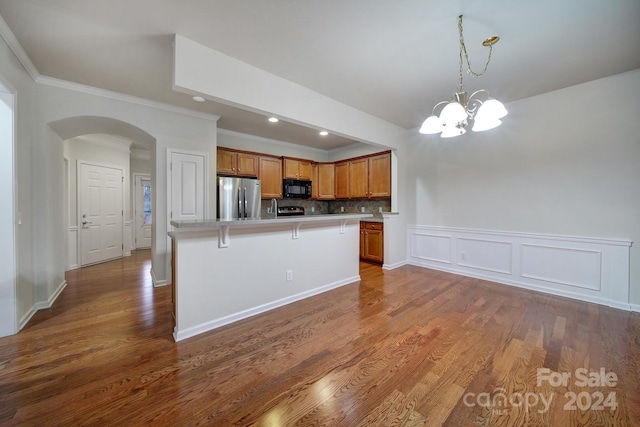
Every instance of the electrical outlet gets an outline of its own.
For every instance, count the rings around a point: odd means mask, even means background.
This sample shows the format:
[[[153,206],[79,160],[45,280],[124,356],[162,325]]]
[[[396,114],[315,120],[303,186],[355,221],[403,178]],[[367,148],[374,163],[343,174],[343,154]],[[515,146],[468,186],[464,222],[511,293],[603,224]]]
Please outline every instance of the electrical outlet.
[[[341,212],[344,212],[344,208],[345,209],[343,205],[340,209],[341,209]]]
[[[364,213],[365,213],[365,207],[361,207],[361,212]]]
[[[311,209],[312,212],[315,212],[315,207],[312,206]]]
[[[286,282],[294,280],[293,279],[293,271],[291,270],[287,270],[286,273]]]
[[[461,252],[461,260],[464,260],[462,261],[466,260],[466,252]]]

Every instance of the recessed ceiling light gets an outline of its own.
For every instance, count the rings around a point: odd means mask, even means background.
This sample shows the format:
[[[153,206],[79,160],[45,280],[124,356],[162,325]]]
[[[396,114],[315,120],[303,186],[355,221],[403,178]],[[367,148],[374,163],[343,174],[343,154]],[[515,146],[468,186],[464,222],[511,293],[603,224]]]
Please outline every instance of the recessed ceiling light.
[[[276,123],[280,120],[279,119],[275,117],[271,117],[267,120],[272,123]]]
[[[192,99],[197,102],[203,102],[206,100],[202,97],[198,96],[193,96]]]
[[[328,131],[324,130],[322,131],[321,131],[318,133],[322,136],[326,136],[328,135]]]

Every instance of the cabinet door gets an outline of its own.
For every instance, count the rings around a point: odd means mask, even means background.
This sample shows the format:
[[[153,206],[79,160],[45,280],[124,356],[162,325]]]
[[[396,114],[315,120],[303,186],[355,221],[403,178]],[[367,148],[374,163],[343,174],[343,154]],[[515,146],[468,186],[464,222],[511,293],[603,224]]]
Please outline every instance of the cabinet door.
[[[261,181],[261,199],[269,199],[274,198],[278,199],[282,198],[282,163],[281,159],[272,157],[260,156],[259,159],[259,177]]]
[[[310,180],[311,178],[311,162],[309,161],[298,161],[298,177],[299,179]]]
[[[298,179],[299,177],[299,165],[297,160],[285,158],[283,162],[284,166],[284,177],[287,178]]]
[[[365,245],[365,225],[362,221],[360,224],[360,230],[359,255],[361,259],[364,259],[365,255],[365,249],[364,251]]]
[[[256,155],[249,154],[245,153],[237,153],[237,162],[236,160],[237,168],[237,174],[244,176],[257,177],[258,173],[258,160]]]
[[[235,175],[237,167],[237,153],[233,151],[222,149],[217,149],[217,174]]]
[[[391,197],[391,168],[390,153],[369,157],[368,197]]]
[[[314,163],[311,167],[312,194],[311,199],[318,199],[319,189],[319,185],[318,165]]]
[[[364,198],[368,197],[368,161],[367,157],[362,159],[354,160],[349,162],[349,194],[351,198]]]
[[[349,162],[344,162],[340,163],[335,163],[335,199],[349,199]]]
[[[383,224],[381,223],[364,222],[364,233],[363,254],[362,258],[366,260],[381,263],[383,262]]]
[[[317,183],[318,181],[317,190],[317,198],[321,200],[330,200],[335,199],[335,164],[317,164]]]

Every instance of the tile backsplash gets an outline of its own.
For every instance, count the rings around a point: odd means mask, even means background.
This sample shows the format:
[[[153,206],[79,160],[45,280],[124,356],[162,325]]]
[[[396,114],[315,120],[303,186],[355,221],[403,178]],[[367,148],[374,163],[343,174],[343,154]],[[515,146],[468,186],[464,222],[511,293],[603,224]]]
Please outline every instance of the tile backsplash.
[[[389,212],[391,209],[391,203],[390,198],[382,198],[378,199],[367,199],[339,200],[327,201],[303,199],[284,199],[278,200],[278,207],[291,206],[301,206],[305,208],[305,215],[316,215],[341,213],[343,206],[345,213],[361,213],[364,206],[364,212],[373,214],[376,216],[381,216],[380,209],[384,212]],[[267,211],[271,206],[271,200],[266,199],[261,202],[261,218],[268,218],[274,215]]]

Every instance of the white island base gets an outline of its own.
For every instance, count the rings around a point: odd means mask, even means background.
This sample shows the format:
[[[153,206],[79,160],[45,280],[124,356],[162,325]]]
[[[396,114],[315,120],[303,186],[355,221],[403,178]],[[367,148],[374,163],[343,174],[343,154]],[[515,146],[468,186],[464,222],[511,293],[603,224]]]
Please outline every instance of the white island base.
[[[172,222],[173,230],[169,235],[173,241],[173,273],[175,326],[173,335],[176,342],[233,322],[351,283],[359,280],[359,220],[365,218],[371,218],[371,214],[339,214],[242,221]]]

